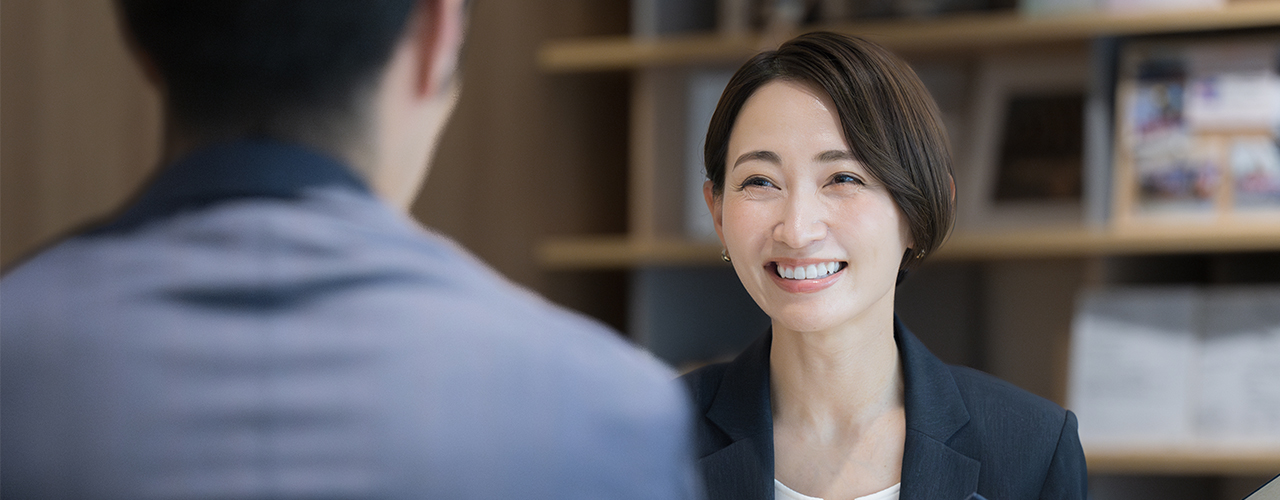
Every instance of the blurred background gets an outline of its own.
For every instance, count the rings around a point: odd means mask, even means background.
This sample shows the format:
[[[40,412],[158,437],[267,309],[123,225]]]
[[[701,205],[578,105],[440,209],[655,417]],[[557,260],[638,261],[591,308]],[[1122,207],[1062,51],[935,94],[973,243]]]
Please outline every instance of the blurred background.
[[[1275,136],[1280,116],[1280,2],[1264,0],[484,0],[473,2],[462,97],[413,214],[425,225],[456,239],[511,279],[569,307],[600,319],[679,369],[731,356],[769,325],[723,262],[701,200],[701,140],[714,103],[733,69],[746,58],[803,30],[821,28],[862,35],[886,45],[909,61],[937,99],[953,142],[960,210],[958,227],[945,247],[899,289],[898,311],[942,360],[985,370],[1079,412],[1094,498],[1239,499],[1280,471],[1280,178]],[[120,209],[155,171],[160,130],[160,106],[121,41],[112,6],[107,0],[2,0],[0,18],[0,264],[6,271],[57,238]]]

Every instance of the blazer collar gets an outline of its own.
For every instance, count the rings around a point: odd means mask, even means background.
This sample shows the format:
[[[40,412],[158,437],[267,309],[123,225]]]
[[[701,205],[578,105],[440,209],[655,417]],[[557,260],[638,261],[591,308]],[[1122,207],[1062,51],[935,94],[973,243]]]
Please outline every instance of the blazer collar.
[[[902,362],[905,390],[905,410],[907,433],[904,451],[900,500],[931,499],[966,499],[976,492],[981,463],[951,446],[951,438],[970,421],[970,415],[949,368],[931,353],[895,315],[895,337]]]
[[[771,500],[773,496],[774,467],[769,362],[772,335],[770,331],[757,339],[726,367],[720,386],[705,416],[734,441],[730,445],[698,460],[708,492],[713,492],[712,498],[728,498],[748,500]]]
[[[955,381],[948,367],[937,358],[895,316],[895,338],[902,363],[905,388],[905,406],[908,429],[913,429],[933,439],[944,442],[968,422],[970,417]]]
[[[769,361],[772,335],[771,330],[756,340],[726,367],[721,384],[707,413],[707,417],[718,426],[734,441],[746,438],[767,435],[771,438],[772,432]]]
[[[905,412],[907,432],[903,462],[901,500],[926,499],[964,499],[976,491],[980,462],[951,447],[949,443],[952,436],[968,423],[970,416],[948,367],[934,356],[895,316],[895,337],[903,367],[905,390]],[[769,365],[772,332],[768,332],[755,341],[726,367],[720,386],[705,416],[731,438],[732,444],[700,459],[708,490],[720,498],[772,499],[774,473]]]
[[[114,221],[94,232],[126,231],[156,219],[230,199],[247,198],[298,198],[308,189],[327,187],[341,187],[365,194],[371,193],[365,183],[347,166],[336,159],[305,147],[266,139],[243,139],[215,144],[196,150],[162,169],[133,205]]]

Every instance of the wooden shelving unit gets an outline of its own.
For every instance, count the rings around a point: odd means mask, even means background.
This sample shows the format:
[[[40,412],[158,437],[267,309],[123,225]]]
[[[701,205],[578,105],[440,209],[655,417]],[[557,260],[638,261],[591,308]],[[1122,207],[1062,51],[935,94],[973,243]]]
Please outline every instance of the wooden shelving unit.
[[[980,260],[1080,257],[1115,255],[1265,251],[1280,249],[1280,223],[1266,226],[1215,226],[1166,228],[1156,227],[1138,231],[1119,232],[1087,229],[1075,226],[1011,230],[962,231],[953,234],[933,258],[952,260]],[[547,240],[537,248],[537,259],[542,265],[556,269],[623,269],[644,266],[695,266],[720,263],[720,245],[710,242],[692,242],[673,239],[636,239],[624,235],[568,237]]]
[[[992,13],[953,15],[929,20],[883,21],[834,25],[823,28],[864,36],[901,53],[967,51],[1007,46],[1084,42],[1095,37],[1188,32],[1280,26],[1280,2],[1255,0],[1232,3],[1221,9],[1202,11],[1178,11],[1137,15],[1028,17],[1012,13]],[[712,64],[741,60],[792,36],[789,32],[773,36],[755,35],[728,37],[715,34],[702,34],[646,39],[622,36],[564,40],[548,43],[539,50],[538,63],[547,72],[574,72],[631,69],[671,65]]]
[[[1236,448],[1217,446],[1190,446],[1155,448],[1102,448],[1085,446],[1086,458],[1090,472],[1110,474],[1188,475],[1265,476],[1280,473],[1280,448],[1267,449],[1255,448]]]
[[[629,70],[632,74],[630,181],[627,194],[631,213],[628,234],[556,236],[543,241],[535,250],[537,261],[546,268],[564,270],[624,270],[663,267],[722,266],[719,242],[682,240],[679,214],[680,186],[669,179],[680,178],[683,158],[668,145],[672,139],[664,124],[680,119],[681,101],[670,96],[683,91],[677,84],[680,72],[699,67],[732,67],[758,51],[773,47],[793,34],[727,36],[711,33],[643,39],[626,36],[572,39],[549,42],[538,51],[538,64],[546,72],[566,73]],[[1085,16],[1031,18],[1012,13],[965,14],[926,20],[861,22],[819,28],[862,35],[909,57],[970,57],[992,51],[1055,48],[1083,51],[1097,37],[1183,33],[1280,27],[1280,1],[1236,1],[1219,10],[1152,13],[1139,15]],[[1018,229],[957,229],[933,259],[998,261],[1053,258],[1080,258],[1129,255],[1280,251],[1280,217],[1243,223],[1213,223],[1095,228],[1076,226],[1041,226]],[[1268,475],[1280,472],[1280,447],[1254,448],[1202,445],[1165,448],[1085,447],[1091,473],[1162,475]]]
[[[538,262],[552,269],[620,269],[650,265],[704,265],[718,262],[718,248],[708,243],[682,241],[672,226],[671,206],[678,201],[660,187],[660,179],[677,174],[670,166],[678,160],[658,138],[665,111],[662,95],[679,89],[668,88],[652,74],[668,67],[735,63],[792,35],[788,34],[729,37],[711,33],[645,39],[626,36],[583,38],[549,42],[539,49],[539,65],[548,72],[584,72],[610,70],[635,70],[636,84],[633,94],[631,181],[631,235],[557,237],[544,241],[537,250]],[[1029,17],[1010,12],[962,14],[923,20],[897,20],[841,24],[825,28],[867,36],[896,51],[919,54],[967,52],[976,53],[989,49],[1073,45],[1082,47],[1094,37],[1280,27],[1280,1],[1255,0],[1231,3],[1217,10],[1160,12],[1137,15]],[[951,259],[989,259],[1096,256],[1122,254],[1251,251],[1280,250],[1280,220],[1274,224],[1199,227],[1173,226],[1132,228],[1123,232],[1072,227],[1056,227],[1015,230],[957,231],[936,257]]]

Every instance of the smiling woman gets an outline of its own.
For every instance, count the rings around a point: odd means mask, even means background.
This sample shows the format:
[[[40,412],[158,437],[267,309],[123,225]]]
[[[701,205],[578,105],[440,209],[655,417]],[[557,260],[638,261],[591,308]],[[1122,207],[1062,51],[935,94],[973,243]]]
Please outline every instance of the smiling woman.
[[[709,498],[956,498],[1085,498],[1086,470],[1073,413],[1001,381],[970,369],[946,366],[930,353],[893,315],[896,284],[944,240],[953,220],[954,194],[948,147],[936,107],[911,69],[880,47],[859,39],[830,33],[810,33],[753,58],[734,74],[713,115],[706,141],[704,195],[727,256],[748,293],[771,319],[772,328],[733,362],[706,367],[684,376],[698,406],[698,454]]]
[[[779,328],[801,331],[828,330],[842,323],[885,319],[884,325],[891,325],[893,290],[897,267],[907,249],[915,245],[887,187],[856,159],[842,132],[834,103],[822,90],[802,81],[774,80],[759,87],[741,108],[727,146],[728,158],[735,159],[724,176],[725,185],[718,196],[714,184],[708,183],[705,190],[715,225],[748,292]],[[831,295],[842,298],[839,303],[828,302]]]

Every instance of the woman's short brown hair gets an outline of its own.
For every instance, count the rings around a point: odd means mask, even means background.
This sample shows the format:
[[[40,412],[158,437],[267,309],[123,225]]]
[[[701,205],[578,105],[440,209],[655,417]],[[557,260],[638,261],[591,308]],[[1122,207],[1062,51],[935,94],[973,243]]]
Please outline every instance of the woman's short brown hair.
[[[855,37],[827,32],[813,32],[791,39],[775,50],[757,54],[735,72],[721,97],[711,120],[705,143],[704,158],[707,176],[717,197],[723,194],[729,138],[741,108],[752,94],[766,83],[776,80],[804,82],[822,90],[833,100],[845,137],[854,155],[877,180],[884,184],[907,220],[915,245],[904,258],[901,269],[913,268],[921,259],[914,256],[931,253],[940,246],[950,230],[954,219],[953,179],[948,140],[937,107],[924,86],[907,64],[878,45]]]

